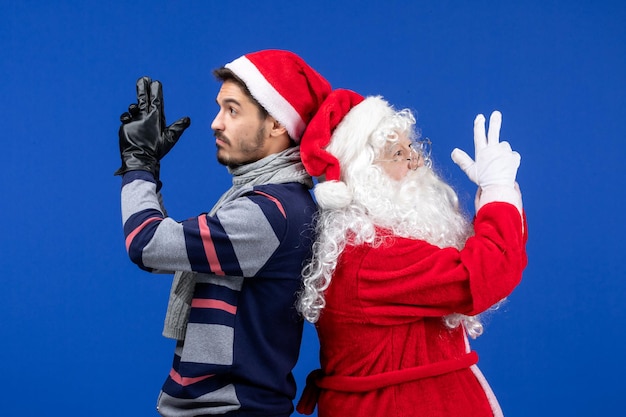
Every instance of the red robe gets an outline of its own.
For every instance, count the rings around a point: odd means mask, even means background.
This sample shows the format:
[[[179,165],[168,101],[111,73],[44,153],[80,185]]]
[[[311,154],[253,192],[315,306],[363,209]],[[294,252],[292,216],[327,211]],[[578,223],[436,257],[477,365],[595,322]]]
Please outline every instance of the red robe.
[[[468,240],[462,250],[451,248],[441,249],[424,241],[397,237],[390,238],[381,246],[374,248],[368,245],[348,246],[341,255],[331,284],[325,294],[326,305],[316,326],[320,340],[322,372],[311,375],[321,389],[318,400],[318,417],[346,416],[441,417],[481,417],[502,415],[498,403],[475,364],[478,356],[470,350],[463,326],[450,330],[441,318],[452,313],[474,315],[484,311],[510,294],[520,281],[527,262],[525,247],[527,237],[521,215],[514,206],[506,203],[490,203],[479,210],[474,221],[475,235]]]

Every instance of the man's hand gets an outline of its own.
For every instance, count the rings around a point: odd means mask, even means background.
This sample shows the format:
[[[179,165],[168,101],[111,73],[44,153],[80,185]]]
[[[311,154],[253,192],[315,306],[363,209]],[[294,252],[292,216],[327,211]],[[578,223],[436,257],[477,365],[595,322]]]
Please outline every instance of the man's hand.
[[[184,131],[190,124],[190,119],[186,116],[166,127],[163,101],[162,86],[159,81],[152,81],[147,77],[142,77],[136,82],[137,102],[130,105],[128,111],[120,116],[122,124],[119,130],[119,143],[122,165],[114,174],[121,175],[129,171],[138,170],[150,171],[159,182],[160,160],[167,154],[176,143]]]
[[[490,186],[505,186],[514,187],[517,172],[521,158],[519,154],[513,150],[507,141],[500,142],[499,137],[502,117],[500,112],[494,111],[490,117],[488,134],[485,134],[485,118],[481,113],[475,118],[474,126],[475,161],[465,152],[459,149],[454,149],[451,156],[454,162],[466,173],[470,180],[477,184],[483,191]]]

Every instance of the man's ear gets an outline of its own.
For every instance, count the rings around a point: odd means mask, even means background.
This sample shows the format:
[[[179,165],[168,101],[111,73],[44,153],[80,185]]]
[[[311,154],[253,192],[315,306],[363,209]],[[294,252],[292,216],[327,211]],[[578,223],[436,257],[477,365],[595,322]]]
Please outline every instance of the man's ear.
[[[284,126],[279,122],[271,116],[267,116],[271,119],[272,125],[272,127],[270,132],[270,136],[274,136],[275,137],[284,135],[288,135],[288,133],[286,127]]]

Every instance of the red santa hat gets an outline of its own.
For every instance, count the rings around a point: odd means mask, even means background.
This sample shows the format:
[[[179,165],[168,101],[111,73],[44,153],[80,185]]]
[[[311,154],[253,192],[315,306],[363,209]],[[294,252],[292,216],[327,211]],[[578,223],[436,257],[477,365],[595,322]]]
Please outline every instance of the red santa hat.
[[[307,125],[321,104],[331,91],[331,86],[320,74],[313,69],[301,58],[292,52],[280,50],[263,50],[242,56],[224,66],[231,71],[243,81],[252,95],[267,111],[273,117],[285,127],[291,138],[298,143]]]
[[[317,201],[321,208],[337,209],[346,207],[352,201],[352,194],[345,180],[345,174],[340,170],[357,157],[367,144],[370,136],[380,125],[385,118],[394,114],[393,108],[381,97],[375,96],[364,98],[351,90],[337,89],[329,95],[309,124],[304,134],[300,147],[302,161],[309,174],[320,179],[314,190]],[[335,151],[331,152],[327,149],[330,144],[334,144]]]

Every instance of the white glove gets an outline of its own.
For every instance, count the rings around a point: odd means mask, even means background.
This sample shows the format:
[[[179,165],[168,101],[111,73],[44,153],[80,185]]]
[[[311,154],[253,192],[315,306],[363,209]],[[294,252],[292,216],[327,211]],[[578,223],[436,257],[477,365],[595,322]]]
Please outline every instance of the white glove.
[[[489,202],[498,201],[508,202],[515,205],[521,213],[522,206],[520,190],[516,186],[516,176],[521,160],[519,153],[512,151],[511,147],[507,141],[500,142],[499,138],[502,116],[500,112],[494,111],[490,117],[488,134],[485,134],[485,118],[481,113],[475,118],[474,127],[475,161],[465,152],[457,148],[451,154],[452,160],[465,172],[469,179],[480,187],[476,210]]]

